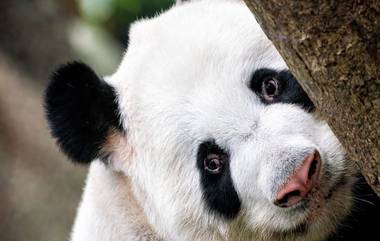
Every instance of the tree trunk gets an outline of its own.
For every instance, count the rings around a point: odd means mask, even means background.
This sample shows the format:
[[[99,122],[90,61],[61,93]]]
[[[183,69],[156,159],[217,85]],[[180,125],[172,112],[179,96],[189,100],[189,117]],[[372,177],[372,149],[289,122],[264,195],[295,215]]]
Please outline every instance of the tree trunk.
[[[267,35],[271,40],[284,58],[292,72],[316,105],[321,115],[329,124],[348,152],[348,157],[355,161],[369,183],[378,195],[380,194],[380,0],[306,0],[302,1],[286,0],[244,0],[254,14]]]

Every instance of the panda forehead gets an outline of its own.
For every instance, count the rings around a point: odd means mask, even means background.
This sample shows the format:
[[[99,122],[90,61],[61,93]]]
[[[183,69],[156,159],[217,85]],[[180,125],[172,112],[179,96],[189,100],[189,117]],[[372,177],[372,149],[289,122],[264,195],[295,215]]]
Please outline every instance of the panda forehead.
[[[197,2],[192,2],[171,9],[152,19],[143,19],[133,24],[130,31],[130,40],[128,49],[117,71],[110,79],[118,92],[120,108],[123,117],[131,117],[131,110],[136,109],[131,103],[140,103],[139,112],[152,113],[156,111],[163,113],[179,113],[189,106],[177,107],[181,110],[172,107],[191,98],[199,98],[199,91],[209,91],[212,95],[216,94],[223,95],[228,94],[228,90],[239,88],[244,88],[249,91],[248,82],[255,69],[268,68],[279,70],[287,69],[286,64],[256,22],[252,14],[242,1],[223,1]],[[149,107],[149,109],[143,110],[142,106]],[[243,100],[247,95],[238,97]],[[238,103],[232,106],[239,107]],[[190,106],[189,111],[193,110]]]
[[[138,21],[131,26],[129,47],[126,56],[120,66],[119,70],[130,69],[141,79],[145,77],[150,81],[155,81],[152,76],[165,75],[165,80],[171,81],[170,76],[179,77],[176,75],[187,76],[196,84],[195,78],[199,79],[199,75],[225,75],[229,78],[234,74],[239,75],[243,74],[248,75],[258,68],[287,69],[286,65],[272,44],[267,38],[255,20],[252,14],[242,1],[222,1],[191,2],[171,9],[152,19],[146,19]],[[176,81],[187,80],[186,78],[177,78]],[[128,65],[135,67],[124,68]],[[161,85],[163,80],[159,80]],[[213,76],[219,78],[221,76]]]

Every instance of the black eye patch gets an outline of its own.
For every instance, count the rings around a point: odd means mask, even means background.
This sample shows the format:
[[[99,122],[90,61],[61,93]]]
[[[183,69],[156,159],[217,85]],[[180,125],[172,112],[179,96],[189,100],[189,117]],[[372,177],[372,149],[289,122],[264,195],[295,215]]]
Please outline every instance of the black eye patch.
[[[315,106],[301,86],[298,82],[290,72],[289,70],[277,71],[270,69],[266,68],[262,68],[255,71],[252,75],[249,85],[250,89],[256,93],[261,99],[263,103],[267,104],[280,103],[287,103],[294,104],[298,105],[307,111],[311,112],[315,110]]]
[[[199,169],[201,178],[201,184],[205,201],[210,210],[215,212],[228,219],[234,218],[240,210],[241,203],[234,187],[230,172],[229,163],[229,154],[217,145],[214,140],[202,142],[199,146],[197,156],[197,168]],[[223,164],[222,171],[216,173],[209,170],[208,164],[208,160],[219,156]]]

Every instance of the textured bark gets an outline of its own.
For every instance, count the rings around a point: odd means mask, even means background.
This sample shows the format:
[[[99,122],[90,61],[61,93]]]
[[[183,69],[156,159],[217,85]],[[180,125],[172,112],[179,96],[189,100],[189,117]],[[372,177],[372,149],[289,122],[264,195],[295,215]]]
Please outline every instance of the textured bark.
[[[287,0],[244,0],[254,14],[269,38],[270,38],[286,61],[289,67],[316,105],[321,115],[329,124],[346,149],[349,157],[356,163],[374,190],[380,195],[380,1],[376,0],[305,0],[301,1]]]

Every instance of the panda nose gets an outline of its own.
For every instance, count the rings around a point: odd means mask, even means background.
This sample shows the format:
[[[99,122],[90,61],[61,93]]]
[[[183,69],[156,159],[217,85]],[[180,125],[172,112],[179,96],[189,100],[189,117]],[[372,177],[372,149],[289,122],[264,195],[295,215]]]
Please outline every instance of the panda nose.
[[[280,207],[289,207],[293,206],[302,201],[305,197],[313,188],[317,183],[320,169],[321,162],[319,152],[315,151],[307,156],[302,164],[279,190],[274,201],[274,204]]]

